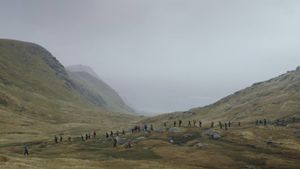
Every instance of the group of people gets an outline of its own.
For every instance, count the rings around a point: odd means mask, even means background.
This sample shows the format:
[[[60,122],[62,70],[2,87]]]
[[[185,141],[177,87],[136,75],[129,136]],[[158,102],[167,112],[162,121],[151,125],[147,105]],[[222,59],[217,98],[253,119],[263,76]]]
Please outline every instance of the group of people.
[[[202,121],[200,119],[199,121],[195,120],[188,120],[188,121],[187,127],[200,127],[201,129],[202,125]],[[177,127],[177,123],[178,125],[178,127],[182,127],[182,120],[178,120],[178,122],[176,121],[173,122],[173,127]],[[230,122],[225,122],[224,125],[225,130],[227,130],[230,126],[231,128],[232,122],[228,121]],[[219,126],[222,130],[223,126],[223,124],[220,120],[219,122]],[[213,128],[214,128],[214,123],[213,121],[210,123],[210,127]],[[164,127],[167,127],[167,122],[165,122],[163,123]],[[238,122],[238,126],[241,126],[241,124],[242,123]],[[198,126],[197,125],[198,123]]]
[[[107,138],[115,136],[119,136],[120,134],[119,130],[118,132],[117,130],[115,133],[112,131],[111,130],[110,135],[107,131],[105,135],[107,136],[105,137]],[[125,130],[122,130],[121,134],[123,135],[127,134],[125,132]]]
[[[256,125],[262,125],[262,123],[265,127],[267,124],[267,120],[265,119],[261,120],[256,120]]]
[[[54,141],[56,144],[60,142],[58,141],[62,142],[63,140],[63,138],[61,134],[59,138],[55,135],[54,137]]]
[[[107,139],[112,138],[113,142],[113,147],[117,147],[118,139],[120,134],[125,135],[125,130],[122,130],[122,132],[116,131],[117,132],[110,131],[110,133],[106,132],[105,136]],[[140,133],[143,129],[144,132],[149,132],[154,131],[154,128],[152,123],[150,126],[150,130],[147,124],[143,124],[145,125],[136,125],[132,128],[131,129],[132,134],[136,133]],[[192,120],[194,121],[189,120],[188,123],[187,127],[192,127],[193,123],[193,127],[202,127],[202,121]],[[219,124],[219,128],[222,129],[224,128],[226,130],[232,126],[232,122],[230,121],[223,123],[220,121],[217,123]],[[81,140],[84,141],[91,139],[91,135],[90,132],[83,135],[81,135]],[[54,139],[55,144],[58,144],[59,142],[63,142],[63,136],[61,135],[60,134],[58,138],[55,134]],[[268,120],[265,119],[261,120],[256,120],[256,125],[262,125],[266,126],[267,125],[267,121]],[[173,126],[176,127],[182,127],[183,125],[183,121],[181,120],[177,120],[179,121],[173,121]],[[28,156],[29,154],[28,146],[26,144],[24,147],[24,155]],[[129,148],[131,148],[133,144],[131,140],[129,140],[127,146]],[[95,140],[97,134],[95,130],[92,132],[92,136]],[[214,123],[213,120],[210,124],[210,128],[214,128]],[[167,122],[163,122],[164,127],[167,127]],[[68,141],[70,142],[72,137],[68,137]],[[238,126],[242,126],[240,122],[238,122]],[[294,117],[293,122],[295,122],[295,118]],[[198,122],[198,126],[197,125]]]
[[[227,128],[230,128],[232,124],[232,122],[230,121],[226,122],[224,124],[224,129],[227,130],[229,129]],[[219,122],[219,125],[220,129],[223,129],[223,124],[220,120]],[[238,126],[240,127],[241,126],[241,122],[238,122]]]

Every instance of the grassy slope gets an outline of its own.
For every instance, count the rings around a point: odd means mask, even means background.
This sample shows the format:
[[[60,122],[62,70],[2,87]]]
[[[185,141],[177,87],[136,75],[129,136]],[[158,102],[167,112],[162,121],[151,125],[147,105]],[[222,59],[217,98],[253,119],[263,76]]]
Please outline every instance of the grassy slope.
[[[103,131],[124,124],[134,118],[134,117],[118,113],[110,113],[99,107],[90,104],[87,100],[83,100],[74,88],[74,86],[63,66],[45,49],[35,44],[11,40],[0,40],[0,144],[12,142],[17,142],[40,139],[52,138],[53,134],[64,133],[78,134],[83,131],[99,128]]]
[[[98,102],[94,102],[94,104],[101,104],[108,110],[115,112],[122,112],[131,114],[135,113],[133,109],[126,105],[119,95],[109,86],[101,80],[98,78],[86,72],[80,72],[68,71],[70,78],[80,86],[79,89],[80,93],[82,93],[82,96],[89,100],[93,101],[94,100],[99,100]],[[95,98],[99,98],[100,99],[95,99]]]
[[[252,86],[228,96],[213,104],[204,107],[191,109],[190,111],[165,114],[150,118],[147,120],[150,122],[162,123],[162,121],[172,121],[176,119],[193,120],[201,120],[204,122],[210,122],[211,120],[220,121],[228,120],[235,121],[253,121],[257,119],[261,119],[266,118],[270,120],[283,119],[291,120],[291,117],[300,118],[300,69],[298,68],[297,70],[288,72],[270,80],[252,85]]]
[[[181,169],[185,168],[192,169],[200,168],[213,169],[229,169],[252,168],[261,169],[266,168],[295,169],[299,168],[300,160],[299,123],[292,123],[289,127],[261,126],[256,126],[244,123],[241,127],[234,125],[227,131],[214,128],[214,131],[220,133],[222,139],[216,140],[211,139],[206,133],[208,127],[198,128],[182,128],[180,132],[153,132],[149,134],[127,134],[121,137],[133,139],[135,143],[133,149],[125,149],[122,145],[117,148],[112,148],[112,140],[99,136],[95,139],[83,142],[77,137],[71,142],[66,142],[55,144],[51,141],[34,142],[28,143],[31,155],[27,157],[22,156],[22,145],[7,145],[0,147],[0,167],[8,169],[12,168],[16,169],[23,168],[71,168],[92,168],[90,169],[107,168],[115,169],[124,168],[131,168],[148,169],[152,168],[173,169]],[[264,142],[272,137],[273,144],[267,144]],[[174,139],[174,145],[169,142],[170,136]],[[142,136],[145,139],[137,139]],[[200,147],[196,146],[200,143]]]

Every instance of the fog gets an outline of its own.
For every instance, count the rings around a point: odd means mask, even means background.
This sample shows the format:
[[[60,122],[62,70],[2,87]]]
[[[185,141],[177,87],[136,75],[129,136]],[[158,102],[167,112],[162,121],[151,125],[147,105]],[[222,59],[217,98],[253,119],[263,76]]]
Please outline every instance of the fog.
[[[179,0],[51,0],[0,0],[0,38],[17,39],[37,43],[45,47],[62,63],[66,66],[76,64],[88,65],[94,69],[102,79],[115,89],[126,101],[130,105],[138,110],[147,112],[158,113],[183,110],[210,104],[225,96],[259,81],[266,80],[296,68],[300,63],[300,1],[295,0]]]

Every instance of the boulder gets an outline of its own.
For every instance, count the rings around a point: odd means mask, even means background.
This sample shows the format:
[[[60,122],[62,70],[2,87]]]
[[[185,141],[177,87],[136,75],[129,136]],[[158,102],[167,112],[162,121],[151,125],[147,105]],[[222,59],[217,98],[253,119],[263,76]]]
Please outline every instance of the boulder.
[[[169,132],[180,132],[178,128],[176,127],[171,127],[169,130]]]
[[[210,136],[214,134],[212,133],[216,132],[212,129],[207,129],[205,132],[205,134]]]
[[[205,134],[211,137],[212,139],[217,140],[221,138],[221,135],[219,133],[212,129],[207,129],[205,132]]]
[[[194,136],[191,134],[184,134],[183,137],[186,138],[190,138]]]
[[[207,144],[199,143],[198,143],[193,146],[198,147],[199,147],[199,148],[207,146]]]
[[[136,140],[146,140],[146,138],[144,137],[140,137],[136,138]]]
[[[118,144],[122,145],[126,143],[127,143],[127,138],[123,138],[119,137],[117,140]]]
[[[217,140],[221,138],[220,134],[216,133],[213,133],[212,137],[211,135],[212,139]]]
[[[155,131],[160,132],[164,132],[166,129],[162,127],[155,129]]]

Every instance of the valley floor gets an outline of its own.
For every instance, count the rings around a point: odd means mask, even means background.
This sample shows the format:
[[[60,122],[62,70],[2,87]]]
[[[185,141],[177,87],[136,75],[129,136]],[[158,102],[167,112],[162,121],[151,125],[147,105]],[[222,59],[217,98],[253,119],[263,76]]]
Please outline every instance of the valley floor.
[[[242,124],[242,127],[235,124],[226,131],[216,127],[212,129],[206,127],[200,128],[196,127],[168,128],[158,127],[155,132],[147,133],[142,132],[131,134],[128,133],[124,136],[120,136],[123,144],[114,149],[112,146],[113,142],[111,138],[107,139],[103,135],[99,136],[95,139],[91,139],[83,142],[80,138],[75,138],[70,142],[66,141],[56,144],[51,141],[34,141],[25,143],[29,146],[30,157],[23,157],[23,144],[18,143],[0,144],[0,169],[24,169],[24,168],[37,169],[43,168],[50,169],[95,169],[101,168],[124,169],[136,168],[145,169],[152,169],[156,168],[165,169],[197,168],[218,169],[260,169],[264,168],[293,169],[299,169],[300,163],[300,123],[295,123],[286,127],[274,126],[256,126],[253,124]],[[134,144],[132,148],[129,149],[125,147],[128,139],[133,140]],[[220,138],[211,138],[214,134],[222,136]]]

